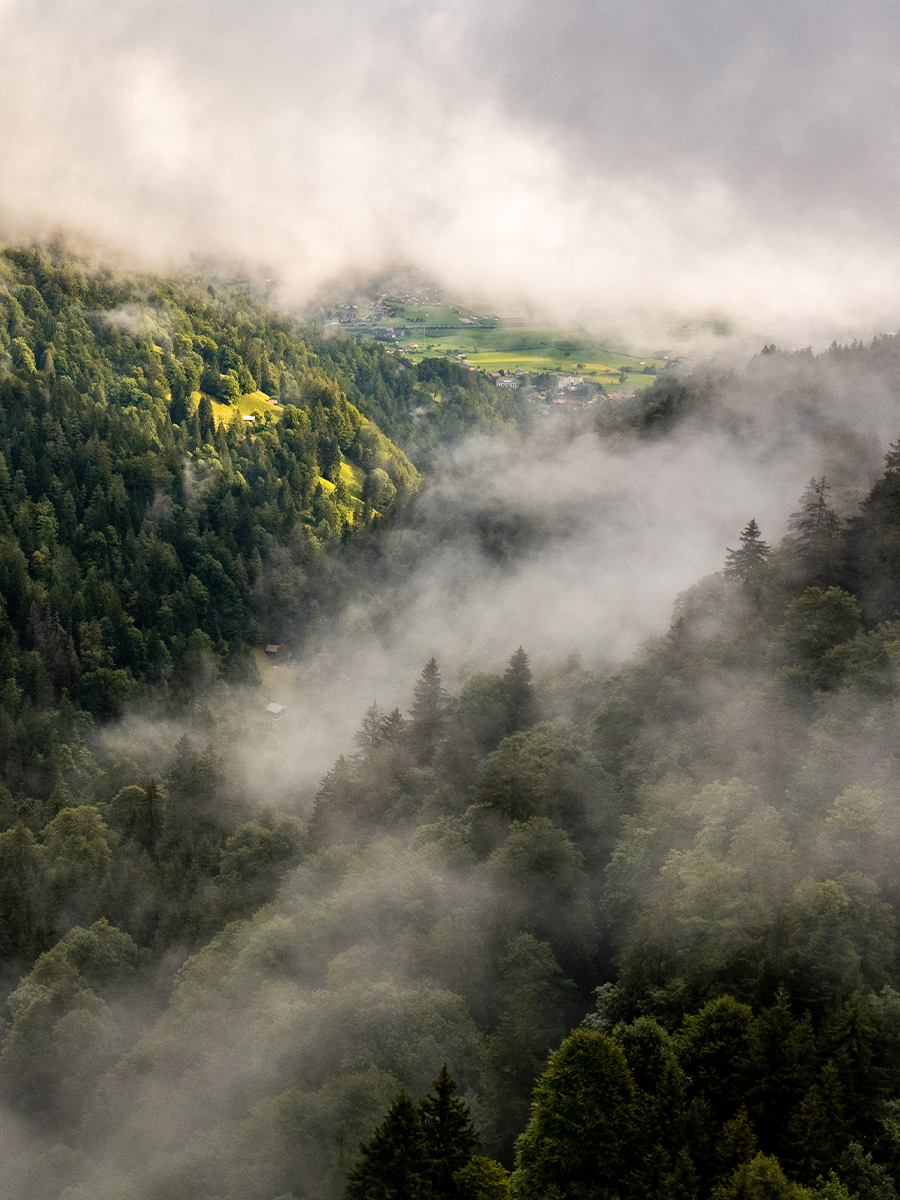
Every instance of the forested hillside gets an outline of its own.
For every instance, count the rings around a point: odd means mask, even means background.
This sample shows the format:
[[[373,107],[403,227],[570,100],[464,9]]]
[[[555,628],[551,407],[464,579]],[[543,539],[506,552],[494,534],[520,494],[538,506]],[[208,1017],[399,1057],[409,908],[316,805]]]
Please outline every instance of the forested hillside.
[[[249,648],[276,641],[298,651],[326,613],[340,606],[332,564],[419,487],[420,475],[405,453],[380,432],[379,423],[422,461],[442,438],[470,428],[499,428],[516,417],[515,403],[480,378],[448,362],[426,362],[412,369],[383,351],[283,319],[239,288],[217,292],[185,281],[125,278],[89,269],[64,251],[6,249],[0,256],[0,617],[4,690],[0,699],[0,777],[12,789],[46,801],[55,785],[76,786],[84,713],[106,720],[139,698],[181,705],[216,677],[239,682],[256,674]],[[278,401],[247,422],[239,410],[241,395]]]
[[[451,691],[436,657],[426,662],[414,691],[372,704],[308,807],[265,808],[242,791],[238,744],[273,753],[244,708],[207,721],[208,741],[187,735],[209,692],[254,679],[253,647],[282,636],[301,654],[312,630],[359,580],[403,576],[427,451],[447,431],[515,420],[472,374],[439,362],[412,368],[376,349],[301,329],[263,309],[244,292],[97,276],[61,254],[5,252],[0,501],[3,685],[0,811],[0,962],[4,995],[0,1080],[6,1127],[4,1194],[23,1197],[272,1200],[376,1196],[495,1200],[558,1195],[586,1200],[894,1197],[900,1187],[900,969],[897,932],[898,790],[900,443],[860,505],[836,507],[828,479],[799,480],[789,535],[771,547],[750,512],[717,572],[680,597],[670,629],[617,670],[586,668],[576,657],[533,673],[526,647],[507,646],[505,670],[475,672]],[[524,523],[513,520],[477,531],[482,554],[502,562],[532,552]],[[681,414],[735,399],[747,382],[659,382],[679,392]],[[126,747],[97,737],[122,711],[142,713],[146,736]],[[674,422],[633,409],[616,427],[666,437]],[[148,730],[162,716],[187,732],[163,761]],[[281,401],[248,423],[238,406],[256,391]],[[802,361],[811,395],[834,382],[819,360]]]

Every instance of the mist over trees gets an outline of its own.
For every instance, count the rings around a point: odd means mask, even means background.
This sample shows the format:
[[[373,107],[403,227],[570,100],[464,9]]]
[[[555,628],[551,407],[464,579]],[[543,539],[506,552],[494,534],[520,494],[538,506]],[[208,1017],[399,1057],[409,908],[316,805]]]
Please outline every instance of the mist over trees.
[[[900,615],[897,550],[900,441],[852,502],[841,472],[796,479],[797,509],[780,541],[747,513],[722,548],[722,567],[679,597],[669,629],[615,669],[556,662],[512,635],[499,660],[452,677],[436,643],[413,686],[370,701],[308,808],[289,790],[260,805],[235,764],[241,743],[268,754],[263,713],[252,716],[257,652],[275,636],[302,658],[341,605],[384,588],[390,602],[429,552],[417,535],[424,472],[447,431],[504,429],[521,418],[453,363],[403,364],[376,347],[330,338],[277,317],[239,289],[98,277],[59,252],[6,251],[1,260],[0,464],[0,953],[4,1195],[17,1197],[269,1200],[370,1196],[503,1200],[507,1197],[866,1198],[890,1199],[900,1186],[900,999],[896,718]],[[762,355],[741,379],[661,375],[647,397],[619,414],[616,439],[681,437],[696,413],[733,423],[754,372],[786,389],[805,379],[810,405],[857,368],[895,388],[893,339],[819,356]],[[473,544],[499,571],[534,552],[539,522],[512,509],[470,513]],[[142,713],[146,733],[128,746],[102,738],[123,711]],[[278,401],[280,415],[243,422],[239,401],[258,390]],[[146,731],[157,720],[180,732],[161,756]],[[444,389],[424,420],[422,383]],[[217,690],[231,699],[214,720],[206,699]]]

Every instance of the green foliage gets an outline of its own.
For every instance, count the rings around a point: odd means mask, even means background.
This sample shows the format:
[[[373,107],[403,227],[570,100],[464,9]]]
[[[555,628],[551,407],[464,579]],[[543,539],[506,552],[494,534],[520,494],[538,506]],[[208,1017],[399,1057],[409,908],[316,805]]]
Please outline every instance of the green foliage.
[[[697,1092],[702,1093],[712,1108],[714,1118],[720,1123],[734,1115],[743,1092],[741,1072],[748,1055],[750,1033],[753,1017],[750,1007],[737,1002],[729,995],[709,1001],[698,1013],[686,1017],[678,1036],[679,1060]]]
[[[512,1195],[527,1200],[558,1194],[584,1200],[604,1200],[620,1194],[627,1170],[637,1118],[634,1086],[623,1051],[606,1034],[580,1029],[568,1037],[552,1055],[547,1069],[537,1085],[531,1120],[516,1145],[516,1168],[511,1179]]]
[[[443,687],[439,665],[433,656],[425,666],[414,690],[414,703],[410,714],[411,718],[408,737],[417,761],[423,766],[431,760],[446,727],[447,713],[447,694]]]
[[[725,578],[738,582],[745,583],[750,580],[757,567],[765,561],[771,549],[762,539],[760,530],[755,519],[751,519],[740,535],[740,545],[738,551],[727,549],[726,562],[723,574]]]
[[[381,510],[389,507],[397,492],[386,471],[379,467],[375,467],[367,474],[363,488],[363,496],[371,505],[374,509]]]
[[[510,1195],[509,1174],[501,1163],[478,1155],[472,1157],[466,1165],[456,1173],[455,1180],[462,1200],[509,1200]]]
[[[804,1188],[788,1180],[776,1159],[761,1154],[738,1167],[729,1181],[717,1187],[713,1193],[714,1200],[808,1200],[810,1193]]]
[[[843,552],[841,521],[828,505],[827,497],[830,487],[826,479],[822,478],[811,480],[801,500],[801,510],[791,516],[789,526],[796,536],[798,556],[803,567],[805,577],[808,581],[826,585],[837,581],[841,575]]]
[[[582,855],[565,832],[545,817],[536,817],[526,822],[512,822],[507,840],[490,855],[488,869],[499,898],[499,926],[511,931],[517,927],[548,943],[563,965],[578,963],[591,943],[596,927]],[[561,927],[554,914],[560,911],[567,912],[567,922]]]
[[[0,1086],[34,1122],[46,1126],[76,1114],[84,1088],[96,1084],[100,1075],[111,1067],[122,1050],[123,1032],[109,1003],[133,977],[142,957],[132,939],[102,918],[87,929],[75,926],[56,946],[39,957],[31,973],[7,1001],[13,1024],[0,1049]]]
[[[525,822],[541,816],[554,821],[572,833],[592,864],[604,861],[610,852],[618,827],[619,809],[615,784],[592,755],[588,753],[571,737],[549,728],[511,734],[481,763],[472,793],[475,803],[510,820]]]
[[[503,675],[502,684],[507,704],[507,734],[529,729],[536,721],[536,705],[528,657],[521,645],[511,658],[508,666]]]
[[[0,379],[0,622],[6,690],[0,698],[0,778],[14,791],[46,799],[64,776],[62,764],[78,757],[79,730],[64,730],[51,714],[72,705],[103,721],[120,717],[126,704],[153,695],[178,708],[199,688],[252,675],[248,645],[268,640],[303,643],[329,596],[326,556],[364,535],[376,517],[343,489],[330,501],[317,486],[319,476],[336,478],[343,456],[373,474],[379,521],[419,486],[418,471],[369,418],[394,414],[401,425],[411,373],[384,356],[383,349],[325,340],[318,331],[277,316],[240,289],[204,290],[184,280],[113,278],[55,247],[0,251],[0,329],[10,341],[12,368]],[[239,418],[216,417],[216,404],[235,402],[242,387],[291,397],[279,421],[268,411],[251,428]]]
[[[408,1094],[402,1091],[391,1106],[385,1118],[368,1143],[362,1146],[361,1158],[348,1174],[344,1195],[347,1200],[424,1200],[431,1195],[428,1179],[429,1158],[420,1115]]]
[[[448,1074],[446,1062],[432,1085],[434,1095],[428,1094],[420,1103],[419,1108],[428,1159],[427,1176],[432,1194],[452,1200],[464,1200],[465,1193],[457,1181],[458,1174],[465,1169],[479,1140],[472,1123],[468,1105],[453,1096],[457,1084]]]
[[[368,1143],[361,1146],[362,1155],[348,1173],[344,1194],[347,1200],[357,1197],[383,1197],[392,1200],[412,1200],[445,1197],[449,1200],[465,1200],[480,1183],[487,1184],[487,1195],[491,1195],[491,1183],[496,1188],[496,1176],[490,1170],[490,1160],[478,1160],[489,1168],[465,1173],[478,1139],[470,1118],[468,1106],[452,1096],[456,1086],[445,1065],[432,1086],[434,1090],[415,1107],[406,1092],[401,1091],[392,1104],[384,1120]]]
[[[865,1154],[860,1144],[854,1142],[849,1145],[842,1155],[839,1168],[840,1178],[845,1184],[848,1192],[865,1197],[869,1200],[895,1200],[896,1191],[893,1180],[884,1165],[874,1162],[871,1153]]]
[[[833,672],[830,663],[830,657],[838,647],[854,640],[863,629],[859,605],[855,598],[835,586],[824,591],[817,587],[809,587],[787,607],[783,622],[783,637],[785,648],[790,660],[811,673],[814,678],[827,681]]]
[[[849,1126],[845,1114],[845,1101],[839,1077],[833,1062],[829,1059],[793,1114],[789,1127],[791,1137],[793,1162],[800,1176],[811,1182],[838,1160],[842,1147],[848,1142]]]
[[[480,383],[452,364],[411,367],[381,351],[284,322],[238,290],[95,277],[60,257],[6,254],[0,337],[13,365],[0,382],[0,949],[7,1000],[0,1063],[2,1103],[39,1133],[23,1170],[47,1196],[282,1196],[395,1195],[672,1198],[868,1196],[891,1200],[900,1178],[900,980],[896,958],[896,675],[895,568],[898,450],[852,524],[831,513],[825,480],[813,481],[789,538],[769,551],[751,521],[726,567],[679,598],[671,628],[613,677],[568,661],[535,680],[521,646],[503,674],[476,673],[451,697],[433,658],[415,687],[409,719],[371,704],[348,751],[325,776],[310,820],[249,808],[227,743],[238,736],[254,750],[275,730],[195,713],[211,740],[175,742],[163,761],[132,746],[137,761],[111,759],[92,729],[130,703],[183,715],[200,685],[222,691],[249,673],[244,648],[269,636],[300,646],[340,588],[384,579],[362,532],[402,509],[418,483],[414,468],[373,422],[428,454],[458,419],[489,426]],[[697,397],[661,378],[643,415],[658,425]],[[251,386],[280,401],[250,424],[222,407]],[[518,536],[490,527],[484,548],[501,559]],[[79,1155],[51,1187],[36,1164]],[[363,564],[360,574],[335,570],[335,555]]]
[[[486,1140],[491,1149],[502,1158],[509,1160],[516,1137],[527,1121],[533,1088],[546,1062],[549,1051],[561,1041],[565,1031],[563,1003],[574,996],[574,984],[566,980],[549,946],[536,940],[531,934],[523,933],[514,938],[505,948],[499,963],[499,998],[503,1006],[497,1029],[487,1040],[484,1051],[481,1080],[487,1115]]]

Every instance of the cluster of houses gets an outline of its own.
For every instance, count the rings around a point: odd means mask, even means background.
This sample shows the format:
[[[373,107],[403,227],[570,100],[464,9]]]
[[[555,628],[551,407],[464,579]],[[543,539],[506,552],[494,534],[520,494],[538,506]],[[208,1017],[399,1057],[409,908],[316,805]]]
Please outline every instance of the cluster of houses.
[[[510,372],[503,370],[488,373],[495,386],[503,388],[514,389],[519,386],[519,379],[524,377],[524,373],[521,368],[516,368],[515,372]]]

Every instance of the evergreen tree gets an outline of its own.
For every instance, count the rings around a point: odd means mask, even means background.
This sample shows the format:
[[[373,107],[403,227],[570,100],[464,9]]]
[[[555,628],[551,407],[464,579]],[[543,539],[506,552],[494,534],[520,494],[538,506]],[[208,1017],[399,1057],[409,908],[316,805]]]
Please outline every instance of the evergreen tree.
[[[403,1090],[393,1102],[384,1120],[367,1143],[361,1145],[361,1156],[348,1174],[344,1194],[345,1200],[430,1200],[432,1194],[429,1184],[431,1166],[419,1111],[407,1093]]]
[[[749,1118],[746,1107],[742,1105],[733,1118],[725,1123],[717,1140],[716,1157],[720,1175],[725,1176],[730,1175],[741,1164],[750,1160],[757,1150],[757,1140],[754,1128]]]
[[[213,443],[215,432],[215,420],[211,402],[208,396],[204,395],[201,398],[198,409],[198,418],[201,437],[204,443]]]
[[[896,1200],[897,1195],[893,1180],[884,1165],[875,1162],[871,1153],[864,1153],[861,1145],[854,1141],[843,1153],[839,1166],[839,1174],[850,1192],[869,1200]]]
[[[432,1084],[434,1094],[424,1097],[419,1106],[429,1163],[429,1181],[434,1195],[442,1200],[463,1200],[464,1194],[454,1179],[455,1174],[463,1168],[470,1159],[479,1139],[472,1122],[468,1105],[453,1096],[457,1084],[450,1076],[445,1062],[438,1077]]]
[[[507,711],[507,734],[529,729],[534,725],[536,718],[536,703],[528,657],[521,645],[510,659],[509,664],[503,675],[502,685],[506,697]]]
[[[826,1174],[835,1165],[848,1141],[849,1127],[845,1109],[843,1092],[837,1070],[830,1059],[790,1119],[789,1130],[793,1144],[792,1160],[799,1175],[811,1182],[818,1176]]]
[[[699,1194],[700,1180],[692,1160],[686,1148],[682,1147],[678,1151],[671,1171],[664,1176],[659,1194],[659,1200],[696,1200]]]
[[[700,1092],[711,1106],[717,1122],[723,1122],[732,1116],[744,1093],[749,1046],[749,1034],[753,1015],[751,1009],[727,994],[708,1002],[696,1014],[686,1017],[678,1041],[680,1063],[691,1080],[695,1090]]]
[[[861,995],[856,992],[828,1017],[820,1033],[819,1044],[820,1054],[832,1060],[840,1082],[846,1110],[854,1132],[867,1140],[877,1133],[880,1123],[881,1107],[887,1092],[887,1073],[872,1053],[875,1031]]]
[[[859,595],[865,615],[873,623],[892,619],[900,609],[900,492],[900,441],[891,446],[885,460],[885,471],[861,506],[860,515],[850,522],[848,553],[851,578]]]
[[[373,756],[383,741],[382,733],[384,728],[386,717],[377,702],[373,702],[366,711],[360,728],[354,736],[354,740],[362,758],[366,760]]]
[[[746,582],[752,569],[764,561],[770,552],[770,546],[762,539],[759,527],[755,519],[751,519],[740,535],[740,548],[736,550],[727,549],[726,564],[723,572],[726,579],[738,582]]]
[[[527,1121],[534,1087],[546,1063],[548,1051],[561,1040],[565,1032],[563,1002],[573,997],[574,985],[565,977],[549,946],[527,933],[521,933],[509,943],[499,962],[500,985],[499,992],[504,1008],[495,1032],[487,1039],[483,1055],[481,1081],[486,1110],[486,1136],[494,1153],[506,1158],[510,1155],[516,1138]]]
[[[625,1192],[632,1167],[632,1147],[636,1123],[635,1090],[623,1051],[606,1034],[579,1028],[550,1057],[549,1065],[536,1086],[531,1118],[516,1147],[516,1169],[511,1180],[514,1194],[522,1200],[542,1200],[554,1194],[586,1200],[612,1200]]]
[[[782,987],[778,991],[775,1004],[763,1010],[754,1020],[751,1028],[749,1073],[752,1080],[747,1096],[748,1105],[764,1153],[780,1154],[784,1144],[789,1116],[811,1085],[814,1071],[815,1039],[809,1012],[801,1021],[794,1017],[786,990]]]
[[[818,479],[812,478],[801,499],[801,508],[789,517],[789,528],[795,535],[799,557],[807,582],[818,583],[836,583],[840,579],[843,556],[843,532],[840,520],[828,504],[827,495],[831,488],[824,476]]]
[[[394,708],[383,720],[379,732],[380,739],[385,744],[393,746],[401,741],[406,728],[406,723],[399,708]]]
[[[425,666],[414,690],[414,703],[410,713],[412,720],[408,730],[408,737],[414,754],[420,765],[427,765],[430,761],[446,727],[447,719],[448,695],[443,687],[439,665],[433,656]]]

